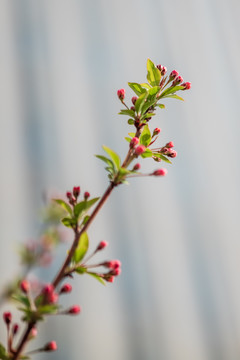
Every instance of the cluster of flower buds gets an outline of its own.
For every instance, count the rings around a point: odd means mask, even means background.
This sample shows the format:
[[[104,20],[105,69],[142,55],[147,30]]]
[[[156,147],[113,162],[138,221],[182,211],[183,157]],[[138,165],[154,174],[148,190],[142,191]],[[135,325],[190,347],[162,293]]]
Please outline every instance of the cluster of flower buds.
[[[67,199],[68,197],[69,204],[75,206],[77,202],[77,200],[80,194],[80,187],[79,186],[73,187],[72,193],[70,190],[66,194]],[[84,199],[86,200],[90,197],[90,193],[87,191],[85,192],[84,193]]]
[[[155,149],[153,150],[153,154],[156,153],[158,153],[166,156],[171,158],[175,158],[177,155],[177,151],[176,151],[173,149],[174,145],[172,141],[169,142],[163,147],[159,149]],[[158,161],[160,160],[160,159],[156,157],[157,158],[153,158]]]
[[[109,271],[107,273],[103,274],[101,274],[101,277],[108,282],[113,282],[116,276],[120,275],[121,273],[121,262],[118,260],[109,260],[111,261],[106,261],[98,265],[100,265],[104,267],[109,269]]]
[[[43,287],[42,292],[42,293],[44,297],[44,302],[48,304],[54,304],[58,302],[58,298],[59,298],[58,294],[55,290],[54,286],[51,284],[47,284]]]

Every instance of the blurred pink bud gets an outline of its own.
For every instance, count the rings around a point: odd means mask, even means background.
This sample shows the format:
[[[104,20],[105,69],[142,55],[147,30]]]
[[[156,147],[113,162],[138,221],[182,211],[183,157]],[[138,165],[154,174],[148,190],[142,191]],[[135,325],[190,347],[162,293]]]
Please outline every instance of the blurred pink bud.
[[[13,335],[16,335],[19,329],[19,325],[18,324],[14,324],[12,330]]]
[[[177,152],[175,150],[171,149],[170,149],[169,153],[166,155],[172,158],[175,158],[177,156]]]
[[[174,147],[174,143],[172,141],[168,142],[165,146],[165,147],[170,148]]]
[[[134,171],[138,171],[141,167],[140,163],[138,163],[134,165],[133,170]]]
[[[84,199],[86,200],[90,197],[90,193],[86,191],[84,194]]]
[[[132,99],[131,99],[134,106],[138,98],[135,96],[133,98],[132,96]]]
[[[36,337],[38,332],[36,327],[33,327],[30,334],[32,338],[33,336],[35,338]]]
[[[178,71],[174,70],[170,73],[169,80],[171,81],[175,79],[179,74]]]
[[[157,176],[165,176],[167,174],[167,170],[165,168],[161,168],[161,169],[156,170],[150,175]]]
[[[27,293],[29,292],[30,286],[29,282],[26,280],[22,280],[20,284],[20,289],[21,287],[22,292]]]
[[[162,76],[164,76],[166,74],[167,70],[168,69],[164,66],[162,65],[158,65],[156,66],[160,71]]]
[[[113,283],[115,279],[114,276],[108,276],[104,279],[108,282],[109,282]]]
[[[69,190],[67,193],[66,191],[66,196],[70,201],[72,197],[72,194]]]
[[[42,292],[44,292],[42,293],[46,295],[51,294],[54,290],[54,288],[52,284],[46,284],[43,288]]]
[[[137,146],[139,142],[139,138],[135,137],[133,137],[130,142],[130,147],[133,148]]]
[[[121,101],[124,100],[125,96],[125,89],[121,89],[117,91],[117,95],[118,97]]]
[[[112,269],[111,273],[113,276],[117,276],[121,274],[121,268],[117,268],[113,270]]]
[[[103,249],[108,246],[108,242],[104,241],[101,241],[97,247],[96,251],[99,251]]]
[[[80,313],[81,309],[81,307],[77,305],[72,306],[68,311],[68,314],[76,314]]]
[[[71,284],[67,283],[63,285],[60,290],[60,294],[65,293],[69,293],[72,291],[72,287]]]
[[[79,186],[77,187],[73,187],[73,194],[76,199],[79,195],[80,193],[80,187]]]
[[[155,128],[153,132],[153,136],[159,135],[158,134],[162,131],[161,130],[160,128]]]
[[[51,341],[45,345],[44,350],[47,351],[53,351],[57,350],[57,343],[55,341]]]
[[[178,85],[183,82],[183,78],[181,76],[177,76],[174,81],[173,80],[172,86],[174,86]]]
[[[191,87],[191,83],[189,82],[184,82],[186,83],[182,83],[181,86],[184,86],[184,89],[181,90],[189,90]]]
[[[138,145],[140,146],[136,147],[135,152],[137,155],[140,155],[145,152],[146,149],[144,145]]]
[[[12,320],[12,316],[11,312],[4,312],[3,314],[3,318],[6,324],[9,325],[10,324]]]

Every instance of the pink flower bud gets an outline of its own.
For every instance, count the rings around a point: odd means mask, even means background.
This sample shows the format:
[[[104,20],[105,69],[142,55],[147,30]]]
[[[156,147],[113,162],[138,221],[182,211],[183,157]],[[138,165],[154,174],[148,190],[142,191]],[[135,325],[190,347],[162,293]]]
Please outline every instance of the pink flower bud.
[[[19,329],[19,325],[18,324],[14,324],[12,330],[13,335],[16,335]]]
[[[104,241],[101,241],[98,246],[96,250],[97,251],[99,251],[103,249],[108,246],[108,242]]]
[[[48,303],[53,304],[57,303],[58,299],[58,294],[54,292],[50,294],[47,296],[47,299]]]
[[[134,171],[138,171],[141,167],[142,166],[138,163],[134,165],[133,170]]]
[[[51,341],[45,345],[44,350],[47,351],[56,351],[57,349],[57,343],[55,341]]]
[[[144,145],[138,145],[140,146],[136,147],[135,151],[136,155],[140,155],[145,152],[146,148]]]
[[[168,69],[164,66],[162,65],[158,65],[156,66],[160,71],[162,76],[164,76],[166,74],[167,70]]]
[[[90,193],[86,191],[84,194],[84,199],[86,200],[90,197]]]
[[[174,143],[172,141],[168,142],[165,146],[165,147],[170,148],[174,147]]]
[[[77,187],[73,187],[73,194],[76,199],[79,195],[80,193],[80,187],[79,186]]]
[[[170,149],[168,154],[166,155],[172,158],[175,158],[177,156],[177,152],[175,151],[176,150]]]
[[[108,268],[112,269],[116,269],[120,267],[121,266],[121,262],[118,260],[109,260],[111,261],[106,261],[103,263],[101,265]]]
[[[175,79],[179,74],[178,71],[174,70],[170,73],[169,80],[171,81]]]
[[[158,135],[161,131],[161,129],[159,128],[155,128],[153,132],[153,135],[151,136],[155,136]]]
[[[76,305],[72,306],[68,311],[68,314],[72,314],[76,315],[76,314],[80,313],[81,309],[80,306]]]
[[[72,287],[71,284],[67,283],[63,285],[60,290],[60,294],[65,293],[69,293],[72,291]]]
[[[135,96],[133,98],[132,96],[132,99],[131,99],[134,106],[138,98]]]
[[[114,276],[109,276],[105,277],[105,279],[108,283],[109,282],[113,283],[115,279]]]
[[[46,284],[43,288],[42,292],[43,292],[44,295],[48,295],[52,293],[54,290],[54,288],[52,284]]]
[[[156,170],[151,174],[154,176],[165,176],[167,174],[167,170],[165,168],[161,168],[161,169]]]
[[[30,336],[34,338],[36,337],[38,332],[36,327],[33,327],[31,331]]]
[[[181,76],[177,76],[174,81],[173,80],[172,86],[174,86],[178,85],[183,82],[183,78]]]
[[[117,95],[120,100],[123,101],[125,97],[125,89],[121,89],[117,91]]]
[[[66,191],[66,196],[70,201],[72,197],[72,193],[68,191],[67,193]]]
[[[191,87],[191,83],[189,82],[184,82],[186,83],[182,83],[181,86],[184,86],[184,89],[181,90],[189,90]]]
[[[117,268],[113,270],[112,269],[111,273],[113,276],[117,276],[121,274],[121,268]]]
[[[12,316],[11,312],[4,312],[3,317],[4,320],[7,325],[9,325],[10,324],[12,320]]]
[[[130,142],[130,147],[132,148],[136,147],[136,144],[137,146],[139,142],[139,138],[135,137],[133,137]]]
[[[21,281],[20,286],[21,290],[23,291],[21,292],[27,293],[29,292],[30,286],[29,282],[26,280],[22,280],[24,281]]]

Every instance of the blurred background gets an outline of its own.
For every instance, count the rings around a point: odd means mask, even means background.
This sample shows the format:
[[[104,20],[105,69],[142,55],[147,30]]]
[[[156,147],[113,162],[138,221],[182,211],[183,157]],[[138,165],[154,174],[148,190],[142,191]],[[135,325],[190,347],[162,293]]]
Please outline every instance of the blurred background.
[[[136,360],[240,360],[240,280],[239,191],[240,169],[238,157],[239,117],[240,2],[236,0],[184,0],[180,1],[172,0],[88,0],[1,0],[0,5],[0,115],[1,120],[0,143],[1,174],[0,179],[0,240],[0,285],[2,289],[20,270],[17,252],[19,243],[37,236],[39,228],[39,213],[42,206],[44,193],[64,193],[76,185],[93,196],[102,195],[108,183],[102,162],[93,156],[102,152],[101,144],[108,145],[124,157],[128,146],[123,137],[132,129],[127,123],[127,117],[117,115],[121,105],[115,93],[120,88],[126,88],[129,101],[134,94],[127,86],[127,82],[145,82],[147,57],[171,70],[177,69],[185,81],[192,81],[192,90],[182,93],[186,102],[169,99],[165,101],[166,109],[160,110],[150,126],[162,128],[160,145],[172,140],[179,155],[168,168],[168,177],[131,179],[130,186],[122,186],[116,189],[89,231],[92,249],[103,239],[111,244],[98,258],[103,259],[119,258],[122,262],[122,275],[113,283],[105,287],[90,278],[80,277],[75,280],[73,294],[65,299],[66,304],[78,303],[82,306],[82,314],[78,317],[52,318],[39,326],[39,338],[31,344],[31,349],[56,339],[59,349],[57,353],[36,355],[35,359]],[[66,252],[66,248],[60,247],[50,272],[37,273],[46,281],[52,280]],[[143,162],[143,171],[158,168],[150,159]],[[0,342],[6,342],[6,328],[0,325]],[[0,311],[10,309],[6,303]]]

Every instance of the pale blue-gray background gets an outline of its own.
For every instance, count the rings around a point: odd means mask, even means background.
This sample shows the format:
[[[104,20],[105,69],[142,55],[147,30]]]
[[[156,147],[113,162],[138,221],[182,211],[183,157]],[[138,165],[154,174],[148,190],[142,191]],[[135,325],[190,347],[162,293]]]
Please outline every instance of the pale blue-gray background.
[[[162,128],[161,142],[174,141],[178,155],[165,178],[132,179],[130,187],[123,186],[115,191],[90,230],[92,248],[103,238],[111,244],[102,257],[120,258],[123,264],[122,274],[113,285],[103,286],[91,279],[79,278],[68,303],[81,303],[83,313],[77,318],[53,318],[40,326],[36,346],[51,340],[57,340],[59,349],[58,353],[37,355],[35,359],[134,360],[235,360],[240,359],[240,290],[239,179],[240,171],[238,155],[239,120],[240,0],[146,0],[41,0],[0,0],[0,155],[1,165],[0,188],[0,237],[0,286],[4,285],[19,270],[16,250],[18,241],[33,237],[37,234],[37,218],[43,191],[50,190],[62,192],[78,184],[93,195],[102,194],[107,185],[107,180],[101,163],[92,154],[101,153],[101,144],[107,144],[124,156],[128,145],[123,139],[129,130],[126,120],[118,115],[120,104],[116,96],[117,89],[125,87],[128,81],[145,82],[147,57],[166,66],[170,70],[177,69],[186,81],[192,81],[192,90],[184,93],[185,103],[172,100],[166,101],[166,110],[160,110],[151,124]],[[148,160],[142,169],[146,170],[157,167]],[[0,325],[0,341],[5,341],[5,328]],[[49,280],[58,268],[56,263]],[[59,252],[59,262],[65,253]],[[133,96],[129,88],[127,98]]]

